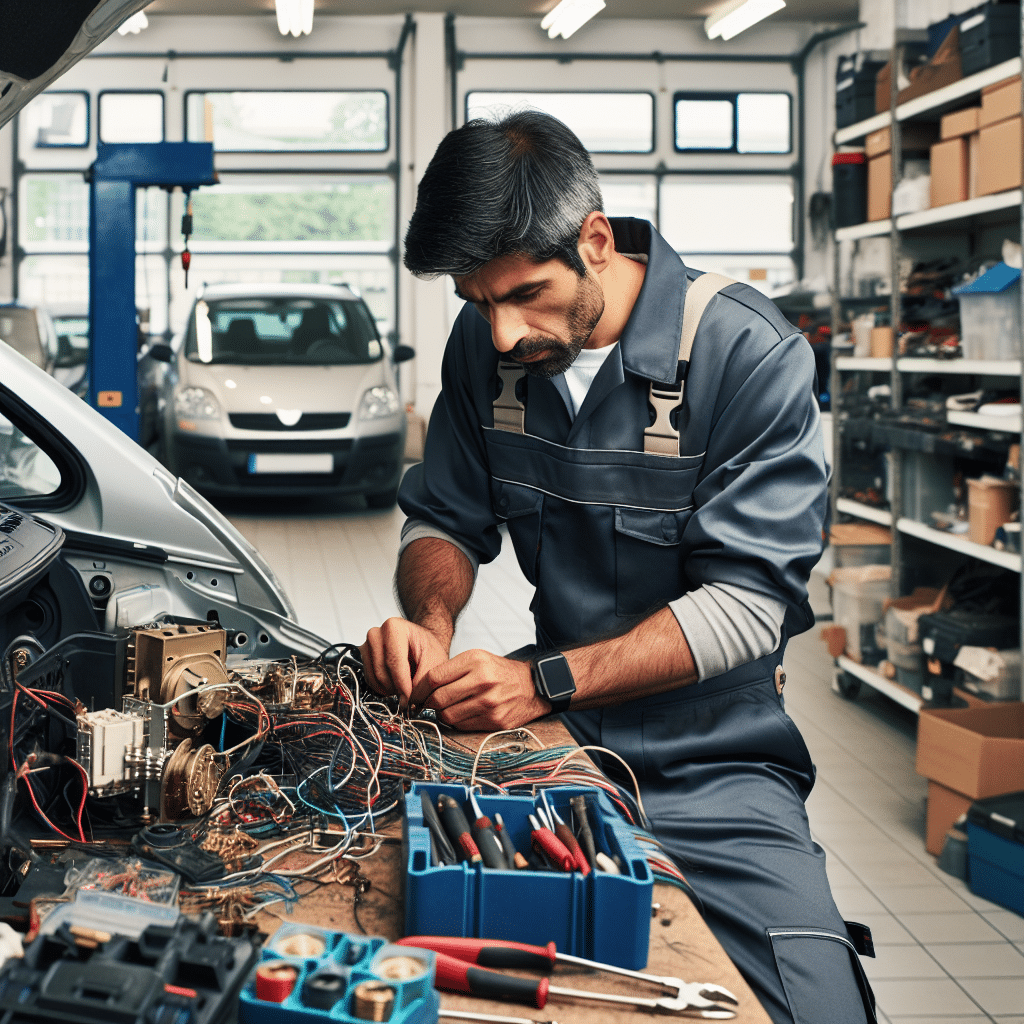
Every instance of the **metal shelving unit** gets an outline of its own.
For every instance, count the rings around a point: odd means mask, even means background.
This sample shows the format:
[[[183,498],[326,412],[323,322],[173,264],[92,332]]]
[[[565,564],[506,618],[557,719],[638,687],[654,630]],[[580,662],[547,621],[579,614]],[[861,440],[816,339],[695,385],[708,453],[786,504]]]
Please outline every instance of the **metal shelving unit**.
[[[860,357],[834,354],[830,385],[835,415],[833,450],[832,504],[836,513],[894,528],[892,532],[892,596],[900,596],[904,571],[904,538],[909,537],[1019,573],[1024,597],[1024,576],[1021,556],[971,542],[965,536],[941,531],[905,516],[902,507],[902,456],[894,459],[891,487],[891,512],[838,496],[842,478],[842,419],[840,414],[842,375],[854,372],[888,374],[892,410],[902,408],[904,375],[918,373],[1018,378],[1024,404],[1024,379],[1020,376],[1024,355],[1024,336],[1020,341],[1021,359],[1003,361],[922,359],[898,356],[898,327],[901,315],[900,264],[905,247],[917,236],[925,237],[944,232],[969,233],[994,224],[1013,223],[1024,227],[1024,189],[1017,189],[878,221],[838,229],[834,233],[833,260],[833,338],[837,332],[840,315],[839,285],[841,244],[877,237],[890,237],[890,310],[894,339],[892,358]],[[898,74],[891,75],[890,109],[834,133],[835,146],[853,143],[882,128],[891,127],[892,191],[898,186],[901,169],[901,124],[912,119],[937,120],[942,113],[968,105],[985,87],[1021,74],[1022,59],[1017,57],[903,104],[898,102]],[[922,696],[843,655],[837,659],[835,688],[851,698],[864,682],[916,713],[922,705]],[[972,413],[948,413],[948,422],[964,427],[1022,435],[1021,416],[995,416]],[[897,29],[891,53],[893,69],[902,65],[902,46],[915,35]]]

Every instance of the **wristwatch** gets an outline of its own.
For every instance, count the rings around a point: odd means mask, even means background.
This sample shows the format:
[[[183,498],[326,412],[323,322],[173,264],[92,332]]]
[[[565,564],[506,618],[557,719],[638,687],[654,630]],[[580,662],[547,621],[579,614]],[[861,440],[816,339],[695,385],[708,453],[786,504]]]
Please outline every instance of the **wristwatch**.
[[[561,652],[552,652],[533,659],[530,663],[532,677],[537,695],[551,703],[553,713],[561,713],[567,711],[572,698],[576,691],[576,685],[566,658]]]

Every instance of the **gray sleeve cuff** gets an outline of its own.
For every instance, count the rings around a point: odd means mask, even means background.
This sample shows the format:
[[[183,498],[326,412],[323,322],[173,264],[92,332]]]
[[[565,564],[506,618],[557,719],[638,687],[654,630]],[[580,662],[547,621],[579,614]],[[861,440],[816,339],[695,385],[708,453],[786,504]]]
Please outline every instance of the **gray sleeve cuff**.
[[[778,648],[786,609],[785,603],[737,585],[709,583],[668,604],[685,636],[693,656],[699,680],[710,678],[770,654]]]
[[[404,551],[413,541],[424,538],[433,538],[446,541],[462,552],[469,561],[472,568],[475,583],[479,565],[479,560],[466,546],[444,531],[433,526],[425,521],[413,518],[408,518],[403,526],[396,564]]]

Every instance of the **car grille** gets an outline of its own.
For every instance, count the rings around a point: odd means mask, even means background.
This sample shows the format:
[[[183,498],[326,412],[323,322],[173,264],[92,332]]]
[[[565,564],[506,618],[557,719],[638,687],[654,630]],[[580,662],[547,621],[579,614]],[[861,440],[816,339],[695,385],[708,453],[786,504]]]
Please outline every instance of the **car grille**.
[[[233,428],[239,429],[265,431],[312,431],[342,429],[350,422],[351,414],[347,412],[339,413],[303,413],[298,422],[292,426],[285,426],[275,413],[229,413],[229,420]]]

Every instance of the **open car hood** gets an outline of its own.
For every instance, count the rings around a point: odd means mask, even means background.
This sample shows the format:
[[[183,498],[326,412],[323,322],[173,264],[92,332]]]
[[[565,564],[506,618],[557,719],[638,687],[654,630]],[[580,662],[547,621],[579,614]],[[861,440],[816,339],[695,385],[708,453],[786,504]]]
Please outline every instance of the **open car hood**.
[[[0,128],[35,96],[116,30],[130,16],[146,7],[151,0],[10,0],[0,4]]]

